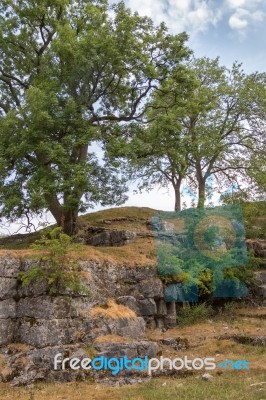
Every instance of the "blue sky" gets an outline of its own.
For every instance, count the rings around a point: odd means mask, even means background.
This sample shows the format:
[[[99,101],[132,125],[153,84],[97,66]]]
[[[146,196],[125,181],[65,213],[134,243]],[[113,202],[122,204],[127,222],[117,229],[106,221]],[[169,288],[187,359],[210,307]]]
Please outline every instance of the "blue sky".
[[[185,31],[190,35],[189,44],[196,56],[207,56],[213,58],[219,55],[222,63],[229,66],[236,60],[243,62],[243,66],[246,72],[261,71],[266,71],[266,59],[265,55],[266,41],[266,0],[126,0],[126,3],[132,10],[137,11],[141,14],[150,16],[157,24],[164,20],[171,33],[177,33]]]

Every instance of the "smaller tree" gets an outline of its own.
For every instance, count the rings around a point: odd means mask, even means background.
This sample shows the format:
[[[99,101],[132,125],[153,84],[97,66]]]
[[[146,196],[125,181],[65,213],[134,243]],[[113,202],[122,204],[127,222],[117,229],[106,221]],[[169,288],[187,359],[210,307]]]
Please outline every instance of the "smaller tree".
[[[166,188],[169,184],[173,187],[175,195],[175,211],[181,211],[181,186],[183,181],[187,175],[190,168],[189,157],[190,159],[191,147],[190,138],[184,134],[180,120],[184,112],[187,97],[189,97],[197,85],[193,74],[182,65],[171,73],[171,77],[162,82],[159,90],[155,92],[147,106],[147,111],[144,121],[140,124],[132,124],[124,126],[121,133],[113,137],[108,143],[108,149],[109,155],[115,159],[119,158],[128,163],[128,176],[132,179],[139,180],[139,190],[143,189],[150,190],[156,185]]]
[[[62,232],[62,228],[58,227],[49,232],[47,236],[43,236],[40,240],[37,241],[30,247],[37,252],[31,257],[36,260],[36,265],[20,275],[22,286],[26,286],[35,281],[46,281],[49,289],[50,294],[55,295],[60,291],[64,292],[67,288],[76,293],[89,294],[88,290],[82,284],[80,280],[77,256],[83,249],[82,245],[74,243],[72,243],[72,238]]]

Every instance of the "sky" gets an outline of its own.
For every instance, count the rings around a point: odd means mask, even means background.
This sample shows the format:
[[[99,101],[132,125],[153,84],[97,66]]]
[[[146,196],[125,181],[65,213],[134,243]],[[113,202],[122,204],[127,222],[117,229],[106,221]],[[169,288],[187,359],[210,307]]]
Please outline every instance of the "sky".
[[[142,15],[150,16],[157,25],[164,20],[171,33],[187,32],[190,38],[188,43],[190,48],[194,51],[196,56],[207,56],[213,58],[220,55],[221,63],[229,67],[235,60],[243,62],[243,66],[246,72],[262,71],[266,71],[266,59],[265,55],[266,41],[266,0],[126,0],[126,3],[132,10],[137,11]]]
[[[126,0],[127,6],[142,15],[146,15],[152,18],[157,25],[164,20],[170,33],[177,34],[186,30],[189,36],[188,46],[192,49],[197,57],[206,56],[212,58],[219,56],[222,64],[229,68],[235,60],[243,63],[244,70],[248,73],[259,71],[266,71],[266,0]],[[133,193],[135,188],[131,185],[129,199],[123,206],[132,206],[147,207],[169,211],[173,210],[174,204],[174,194],[172,189],[161,189],[157,188],[150,192],[143,192],[137,195]],[[13,233],[20,227],[19,223],[10,227],[8,231],[0,226],[0,233]],[[97,206],[94,211],[103,208]],[[47,218],[52,221],[51,215]],[[218,197],[211,200],[217,201]],[[187,195],[184,200],[188,201]],[[114,4],[116,0],[111,0]]]

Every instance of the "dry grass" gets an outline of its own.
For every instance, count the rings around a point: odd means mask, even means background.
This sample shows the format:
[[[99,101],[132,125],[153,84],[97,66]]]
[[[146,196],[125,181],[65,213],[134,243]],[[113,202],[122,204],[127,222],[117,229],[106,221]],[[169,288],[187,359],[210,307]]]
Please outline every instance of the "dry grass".
[[[90,311],[90,316],[93,318],[101,317],[115,319],[113,320],[120,319],[136,319],[137,317],[134,311],[127,307],[123,305],[117,304],[113,299],[109,299],[107,302],[106,306],[99,306],[93,307]]]
[[[156,265],[157,260],[156,257],[155,247],[155,243],[153,239],[148,239],[140,238],[129,244],[123,246],[117,247],[102,247],[84,246],[85,248],[84,252],[81,254],[81,258],[85,260],[99,261],[100,262],[115,263],[119,265],[127,265],[128,267],[132,267],[144,265]]]
[[[95,340],[94,343],[127,343],[132,339],[127,338],[117,335],[113,335],[109,334],[111,335],[98,336]]]
[[[7,365],[6,361],[4,356],[0,354],[0,383],[1,381],[1,377],[5,380],[12,372],[11,368]]]
[[[80,253],[72,253],[72,256],[81,260],[92,261],[104,263],[114,263],[118,265],[126,265],[129,267],[152,265],[156,265],[157,259],[156,260],[155,244],[153,239],[139,238],[133,242],[124,246],[118,247],[96,247],[85,245]],[[12,256],[18,259],[28,258],[41,253],[31,249],[9,250],[0,249],[0,256]]]
[[[24,343],[12,343],[7,345],[8,349],[12,352],[25,352],[29,350],[30,348],[30,346]]]
[[[156,256],[154,240],[150,238],[143,237],[138,239],[131,243],[124,246],[116,247],[96,247],[84,245],[82,251],[73,255],[81,259],[110,263],[115,263],[119,265],[126,265],[130,267],[138,265],[156,265]],[[103,227],[122,230],[128,230],[145,234],[149,231],[146,223],[151,221],[152,216],[156,215],[159,211],[148,208],[134,207],[120,207],[87,214],[80,217],[81,225],[86,225]],[[47,231],[47,227],[45,229],[34,233],[22,235],[16,235],[0,239],[0,256],[12,255],[17,258],[26,258],[38,253],[29,248],[36,240],[40,239],[43,233]]]
[[[262,347],[237,343],[231,339],[227,339],[219,340],[218,337],[228,334],[237,334],[249,336],[259,336],[265,334],[265,320],[256,318],[255,316],[264,314],[265,308],[257,311],[252,308],[241,308],[236,310],[236,314],[234,319],[219,316],[205,322],[187,326],[178,326],[163,333],[158,330],[152,331],[148,331],[148,335],[149,339],[158,341],[164,338],[184,338],[188,340],[189,348],[183,351],[178,351],[178,357],[182,357],[187,356],[191,358],[200,357],[215,357],[217,361],[223,362],[227,359],[237,360],[238,359],[246,359],[250,364],[251,371],[262,372],[266,373],[266,349]],[[164,356],[172,358],[176,357],[176,350],[168,346],[160,346]],[[247,314],[255,313],[253,318],[246,318],[240,315],[244,312]],[[226,370],[226,374],[232,372]]]

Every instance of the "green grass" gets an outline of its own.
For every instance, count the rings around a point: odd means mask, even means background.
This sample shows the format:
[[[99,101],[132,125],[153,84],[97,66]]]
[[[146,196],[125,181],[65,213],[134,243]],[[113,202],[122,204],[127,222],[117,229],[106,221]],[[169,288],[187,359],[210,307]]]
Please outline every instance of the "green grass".
[[[200,376],[195,376],[187,378],[153,378],[148,382],[136,385],[128,385],[118,388],[104,386],[100,384],[94,385],[86,382],[62,384],[39,384],[33,388],[29,389],[25,388],[16,388],[0,389],[1,393],[1,400],[79,400],[81,399],[100,400],[171,400],[175,399],[182,400],[265,400],[265,385],[260,385],[250,386],[266,380],[261,372],[256,373],[247,371],[243,373],[239,371],[235,373],[228,373],[218,376],[214,372],[212,381],[203,381]]]
[[[185,304],[185,306],[178,311],[177,316],[177,325],[183,325],[181,326],[194,324],[202,321],[206,319],[211,315],[211,310],[212,312],[211,306],[210,306],[205,303],[200,303],[202,304],[197,304],[193,306],[189,305],[190,304]]]
[[[163,381],[167,384],[163,386],[162,380],[151,380],[151,382],[142,388],[128,388],[128,394],[123,398],[126,400],[132,399],[139,400],[145,399],[162,400],[171,400],[175,399],[184,400],[245,400],[258,400],[263,399],[262,391],[260,391],[258,387],[250,387],[252,380],[248,381],[246,375],[239,373],[237,374],[232,374],[220,377],[214,376],[213,381],[204,381],[200,378],[196,378],[194,377],[179,381],[178,379],[165,380]],[[260,378],[257,377],[253,380],[260,382]],[[263,380],[262,375],[261,380]]]

